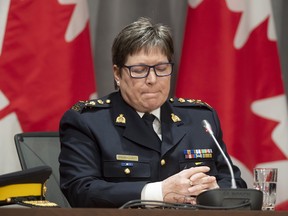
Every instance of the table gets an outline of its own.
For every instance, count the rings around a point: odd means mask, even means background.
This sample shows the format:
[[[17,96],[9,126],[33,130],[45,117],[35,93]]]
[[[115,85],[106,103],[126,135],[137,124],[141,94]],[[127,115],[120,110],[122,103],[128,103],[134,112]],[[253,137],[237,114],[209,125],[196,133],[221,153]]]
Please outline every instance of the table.
[[[164,209],[166,210],[158,209],[125,209],[91,208],[0,208],[0,216],[15,216],[13,215],[21,216],[54,216],[52,215],[59,216],[288,216],[288,211],[261,211],[239,210],[186,210]]]

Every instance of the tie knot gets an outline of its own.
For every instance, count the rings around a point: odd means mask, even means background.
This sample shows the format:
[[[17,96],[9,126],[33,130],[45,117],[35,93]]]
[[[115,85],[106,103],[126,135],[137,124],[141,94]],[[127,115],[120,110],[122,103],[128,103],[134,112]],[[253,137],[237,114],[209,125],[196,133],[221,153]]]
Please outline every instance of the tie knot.
[[[154,120],[156,117],[154,115],[149,113],[145,113],[142,118],[149,123],[152,124]]]

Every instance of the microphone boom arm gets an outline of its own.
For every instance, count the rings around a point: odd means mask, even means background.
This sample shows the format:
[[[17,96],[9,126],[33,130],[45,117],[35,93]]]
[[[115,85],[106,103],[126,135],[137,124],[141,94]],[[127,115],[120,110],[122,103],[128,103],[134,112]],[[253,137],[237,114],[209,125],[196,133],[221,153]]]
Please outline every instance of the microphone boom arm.
[[[225,160],[227,164],[230,171],[231,177],[231,188],[237,188],[234,174],[232,167],[227,157],[220,146],[220,145],[214,135],[210,125],[207,120],[203,120],[202,123],[203,127],[207,130],[205,131],[208,132],[216,144],[221,153]]]

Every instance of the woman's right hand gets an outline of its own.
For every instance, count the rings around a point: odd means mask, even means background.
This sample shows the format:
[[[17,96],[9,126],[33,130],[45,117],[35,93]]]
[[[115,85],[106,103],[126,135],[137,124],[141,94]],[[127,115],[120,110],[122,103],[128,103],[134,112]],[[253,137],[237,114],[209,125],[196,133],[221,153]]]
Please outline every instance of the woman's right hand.
[[[215,176],[210,176],[206,174],[210,169],[209,167],[205,166],[200,166],[198,167],[194,167],[187,169],[183,170],[176,174],[169,177],[162,182],[162,193],[164,202],[181,203],[186,203],[195,204],[195,196],[196,196],[206,190],[215,188],[219,188]]]

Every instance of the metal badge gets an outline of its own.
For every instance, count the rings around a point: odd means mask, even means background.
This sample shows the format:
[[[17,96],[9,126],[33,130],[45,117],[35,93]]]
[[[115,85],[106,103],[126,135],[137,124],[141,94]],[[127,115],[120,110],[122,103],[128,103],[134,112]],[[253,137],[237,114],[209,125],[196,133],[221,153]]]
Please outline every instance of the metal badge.
[[[178,116],[173,113],[171,113],[171,118],[173,122],[180,122],[181,120]]]
[[[97,102],[102,105],[104,104],[103,100],[99,99],[98,98]]]
[[[123,114],[119,114],[119,115],[116,119],[116,123],[121,123],[126,124],[126,119]]]

